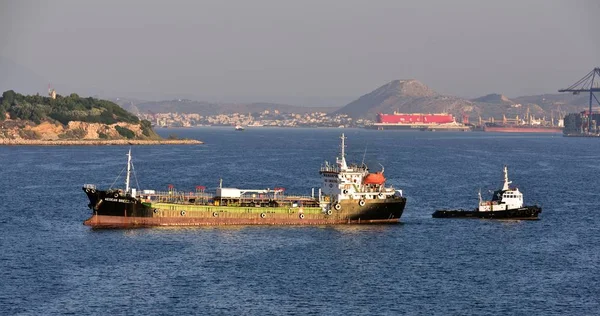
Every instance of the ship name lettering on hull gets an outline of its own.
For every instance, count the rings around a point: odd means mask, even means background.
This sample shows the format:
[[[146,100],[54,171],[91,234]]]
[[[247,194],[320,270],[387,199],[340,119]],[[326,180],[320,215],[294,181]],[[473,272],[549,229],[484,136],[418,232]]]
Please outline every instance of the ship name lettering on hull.
[[[106,201],[112,202],[127,203],[132,203],[131,201],[123,199],[107,198],[103,199]]]

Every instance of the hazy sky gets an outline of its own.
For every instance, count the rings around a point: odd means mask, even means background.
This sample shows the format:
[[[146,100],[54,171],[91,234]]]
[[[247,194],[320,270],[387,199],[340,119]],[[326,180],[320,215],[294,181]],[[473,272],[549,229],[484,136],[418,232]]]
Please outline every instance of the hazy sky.
[[[179,96],[205,100],[298,102],[316,103],[349,101],[394,79],[418,79],[439,92],[458,96],[473,97],[495,92],[513,96],[529,94],[552,93],[575,82],[600,63],[600,0],[522,0],[480,1],[454,0],[388,1],[320,0],[286,1],[282,0],[218,1],[12,1],[0,0],[0,58],[27,69],[60,89],[72,89],[77,93],[146,98],[161,98]],[[4,72],[0,78],[9,83],[12,75]]]

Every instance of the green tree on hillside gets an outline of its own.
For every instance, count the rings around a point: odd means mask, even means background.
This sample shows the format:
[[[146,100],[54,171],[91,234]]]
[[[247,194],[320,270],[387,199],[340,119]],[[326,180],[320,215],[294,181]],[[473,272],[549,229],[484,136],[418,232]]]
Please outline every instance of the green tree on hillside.
[[[35,95],[26,96],[16,93],[12,90],[8,90],[3,93],[0,99],[0,120],[4,120],[4,114],[9,113],[12,119],[30,120],[39,123],[44,120],[54,120],[66,125],[70,121],[81,121],[93,123],[113,124],[118,122],[139,123],[139,119],[134,115],[128,112],[113,102],[91,98],[81,98],[75,93],[65,96],[57,95],[56,99]]]

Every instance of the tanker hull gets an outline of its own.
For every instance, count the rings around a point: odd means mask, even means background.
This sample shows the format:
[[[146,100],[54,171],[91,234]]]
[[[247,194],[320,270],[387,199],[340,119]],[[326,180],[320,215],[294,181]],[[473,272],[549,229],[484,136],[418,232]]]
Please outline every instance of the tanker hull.
[[[537,206],[527,206],[523,208],[500,211],[496,211],[482,212],[478,210],[438,210],[432,214],[432,218],[466,218],[489,219],[500,219],[523,220],[537,220],[539,214],[543,210]]]
[[[252,207],[222,206],[199,204],[149,203],[138,199],[116,197],[110,192],[103,191],[87,192],[93,212],[92,216],[83,223],[94,228],[126,228],[164,226],[208,226],[231,225],[332,225],[355,224],[398,224],[406,203],[406,198],[395,196],[391,198],[369,201],[361,206],[357,200],[347,200],[339,202],[340,208],[324,211],[319,207]]]

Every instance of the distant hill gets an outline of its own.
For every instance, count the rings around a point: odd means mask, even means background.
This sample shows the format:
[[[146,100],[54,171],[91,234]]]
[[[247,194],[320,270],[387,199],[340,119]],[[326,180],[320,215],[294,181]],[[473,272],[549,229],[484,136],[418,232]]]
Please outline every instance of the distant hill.
[[[499,94],[491,94],[478,98],[472,100],[480,111],[482,118],[486,119],[490,117],[499,118],[505,116],[508,118],[514,118],[518,116],[523,119],[528,113],[538,118],[544,118],[546,119],[564,117],[567,113],[583,111],[587,104],[587,97],[583,96],[576,96],[566,93],[561,94],[550,94],[527,96],[523,96],[510,99],[503,95]]]
[[[471,100],[472,102],[493,103],[500,103],[513,104],[514,102],[504,95],[500,94],[493,93],[477,98]]]
[[[158,113],[172,112],[187,113],[196,113],[207,116],[212,115],[239,113],[251,113],[277,110],[283,113],[296,113],[301,114],[315,112],[330,112],[336,109],[329,107],[307,107],[290,105],[273,103],[215,103],[182,99],[161,101],[148,101],[135,104],[133,102],[127,107],[131,108],[135,107],[139,113],[145,113],[149,112]]]
[[[375,120],[378,113],[391,113],[395,111],[406,113],[438,113],[442,112],[455,113],[459,113],[466,110],[471,111],[474,104],[470,101],[457,97],[442,95],[436,92],[417,80],[412,79],[410,80],[395,80],[388,83],[359,98],[338,110],[334,113],[347,114],[354,118],[364,118]]]
[[[508,118],[523,117],[528,113],[538,118],[544,118],[548,119],[561,117],[570,112],[579,112],[586,108],[588,95],[550,94],[509,98],[504,95],[495,93],[469,100],[453,96],[442,95],[431,89],[419,81],[414,80],[394,80],[364,95],[336,111],[334,113],[347,114],[354,118],[364,118],[375,120],[378,113],[391,113],[395,111],[403,113],[451,113],[459,120],[464,115],[468,116],[471,121],[475,120],[492,118],[499,119],[504,116]]]
[[[581,93],[583,94],[574,95],[570,93],[558,93],[556,94],[548,94],[524,96],[513,98],[514,102],[525,104],[528,103],[536,104],[545,109],[559,108],[563,111],[570,113],[571,112],[581,112],[589,106],[589,94]]]
[[[8,90],[3,93],[0,99],[0,119],[4,119],[5,113],[9,114],[11,119],[29,120],[38,123],[44,120],[54,120],[66,125],[70,121],[81,121],[95,123],[111,124],[121,122],[134,123],[138,123],[139,119],[134,115],[128,112],[113,102],[91,98],[82,98],[74,93],[68,96],[56,95],[55,99],[48,97],[37,95],[24,95]]]

